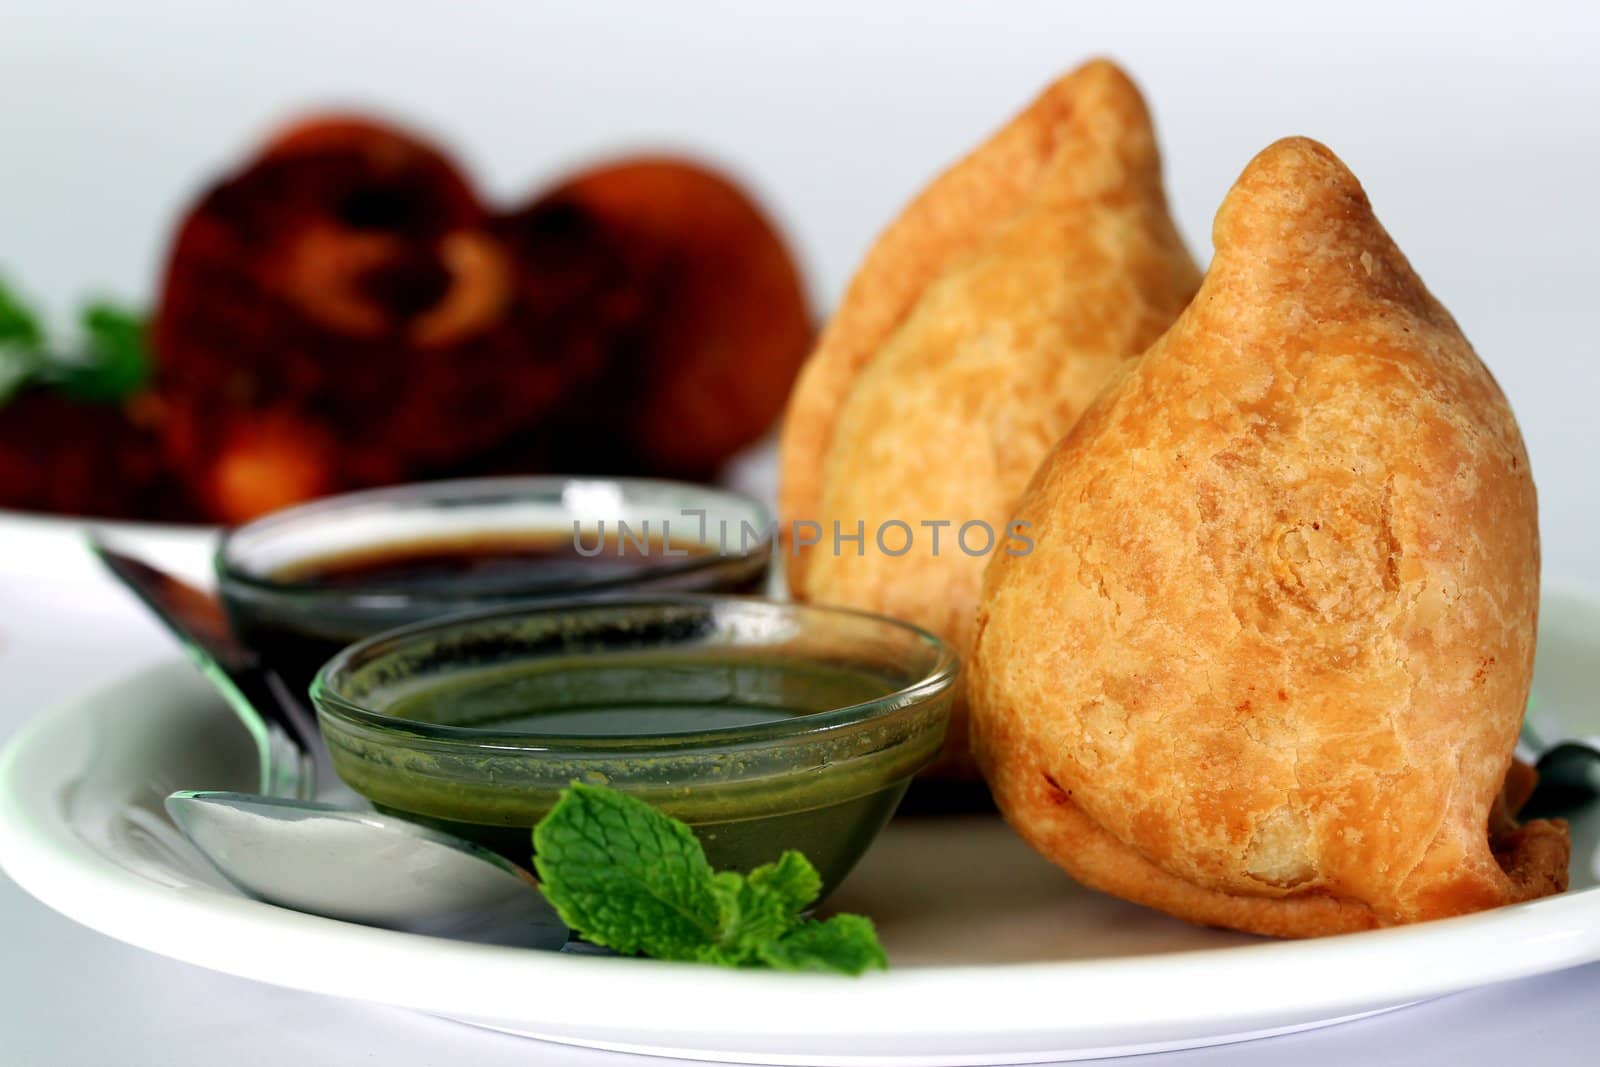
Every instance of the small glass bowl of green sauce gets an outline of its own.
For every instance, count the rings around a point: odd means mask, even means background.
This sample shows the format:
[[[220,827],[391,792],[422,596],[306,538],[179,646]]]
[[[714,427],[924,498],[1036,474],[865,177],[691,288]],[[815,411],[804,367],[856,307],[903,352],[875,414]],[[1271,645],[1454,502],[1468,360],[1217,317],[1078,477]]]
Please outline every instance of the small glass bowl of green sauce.
[[[665,595],[527,605],[415,625],[367,640],[340,653],[317,676],[311,692],[336,773],[375,806],[479,842],[526,866],[531,861],[531,829],[573,780],[607,785],[639,797],[694,828],[715,868],[748,870],[792,848],[802,851],[821,872],[826,893],[846,875],[893,813],[913,775],[936,757],[944,738],[959,660],[937,637],[907,623],[849,610],[726,596]]]
[[[762,505],[742,494],[714,487],[651,479],[518,476],[428,482],[340,495],[285,509],[225,533],[214,560],[219,592],[238,635],[299,693],[305,693],[315,673],[333,654],[356,641],[409,623],[526,600],[633,591],[760,593],[767,580],[774,537],[772,518]]]

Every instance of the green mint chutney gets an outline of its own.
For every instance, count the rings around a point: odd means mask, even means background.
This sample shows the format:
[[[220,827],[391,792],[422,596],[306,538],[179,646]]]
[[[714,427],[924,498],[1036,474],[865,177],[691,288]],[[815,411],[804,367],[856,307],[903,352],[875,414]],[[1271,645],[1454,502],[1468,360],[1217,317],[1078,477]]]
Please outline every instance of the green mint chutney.
[[[955,668],[943,646],[911,627],[853,613],[730,598],[678,598],[566,607],[580,616],[577,626],[552,625],[559,606],[446,621],[360,645],[329,664],[314,692],[336,772],[378,807],[485,844],[521,864],[531,859],[530,830],[573,779],[608,785],[639,797],[694,828],[714,868],[748,870],[793,847],[813,861],[829,891],[843,878],[892,814],[913,774],[932,760],[942,744]],[[733,625],[773,614],[802,616],[808,626]]]

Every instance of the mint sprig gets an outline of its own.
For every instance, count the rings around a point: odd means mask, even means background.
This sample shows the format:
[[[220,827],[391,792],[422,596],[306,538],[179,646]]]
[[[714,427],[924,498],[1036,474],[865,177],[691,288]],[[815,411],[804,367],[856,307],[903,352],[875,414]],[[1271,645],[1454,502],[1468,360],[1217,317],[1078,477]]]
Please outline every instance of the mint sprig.
[[[36,349],[42,344],[43,334],[36,314],[0,282],[0,344],[13,345],[26,349]]]
[[[136,392],[147,383],[150,365],[146,323],[143,317],[107,303],[93,303],[84,308],[80,316],[81,350],[76,359],[61,364],[56,383],[69,395],[82,400],[108,402],[120,400]]]
[[[0,404],[25,383],[36,376],[43,361],[43,333],[36,314],[0,282]]]
[[[812,864],[799,852],[786,850],[778,860],[745,873],[713,871],[690,827],[637,799],[608,788],[574,783],[534,829],[535,865],[543,891],[565,923],[593,943],[627,954],[648,955],[659,959],[858,975],[871,968],[887,968],[887,960],[870,919],[844,914],[820,921],[799,916],[819,895],[822,881]]]
[[[119,401],[136,392],[148,382],[150,361],[144,317],[104,303],[89,304],[81,311],[79,322],[81,338],[76,348],[70,351],[51,346],[36,313],[15,293],[0,282],[0,404],[23,387],[51,387],[76,400],[107,403]]]

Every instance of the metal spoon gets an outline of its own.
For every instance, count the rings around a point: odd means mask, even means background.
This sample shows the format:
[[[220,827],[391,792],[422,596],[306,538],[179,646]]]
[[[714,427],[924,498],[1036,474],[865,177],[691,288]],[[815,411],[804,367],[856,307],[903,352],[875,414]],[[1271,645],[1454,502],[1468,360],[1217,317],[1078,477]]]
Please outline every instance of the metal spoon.
[[[167,797],[166,810],[181,830],[233,884],[252,897],[289,909],[374,926],[479,942],[558,950],[569,940],[569,931],[539,892],[533,876],[494,853],[446,833],[376,813],[348,811],[325,805],[238,793],[182,791]]]
[[[218,791],[178,791],[167,798],[166,809],[179,829],[228,881],[248,895],[282,907],[371,926],[517,946],[561,949],[570,933],[540,892],[532,875],[494,853],[446,833],[401,819],[313,803],[315,754],[324,752],[310,714],[280,679],[235,637],[221,604],[213,596],[92,536],[89,546],[117,580],[130,589],[175,636],[249,731],[261,755],[260,795]]]
[[[315,794],[315,752],[322,748],[312,714],[291,693],[280,677],[262,664],[258,656],[237,638],[218,598],[166,572],[110,546],[98,535],[90,534],[89,548],[117,581],[132,592],[178,640],[185,652],[216,688],[255,741],[260,757],[260,790],[263,795],[310,800]]]

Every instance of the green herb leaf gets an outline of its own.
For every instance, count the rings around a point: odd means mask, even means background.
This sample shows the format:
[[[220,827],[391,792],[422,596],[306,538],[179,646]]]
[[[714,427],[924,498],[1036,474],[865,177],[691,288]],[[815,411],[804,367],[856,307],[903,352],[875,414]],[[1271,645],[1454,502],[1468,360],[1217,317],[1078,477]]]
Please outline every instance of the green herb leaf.
[[[740,873],[728,871],[716,874],[713,889],[721,905],[719,931],[706,961],[735,965],[760,962],[760,946],[781,937],[796,922],[794,910],[782,895],[754,884]]]
[[[629,954],[642,953],[663,959],[694,960],[715,941],[721,924],[721,904],[713,888],[713,873],[700,844],[687,826],[632,798],[606,788],[573,783],[534,831],[535,863],[544,893],[567,925],[582,932],[590,941]]]
[[[0,282],[0,404],[26,386],[53,386],[76,400],[91,402],[119,402],[147,384],[150,362],[146,340],[146,323],[142,317],[106,304],[90,304],[81,314],[82,343],[80,351],[63,353],[49,347],[36,314],[16,294]]]
[[[637,799],[603,787],[573,783],[534,830],[535,865],[543,891],[565,922],[588,940],[624,953],[732,966],[767,966],[785,970],[828,971],[853,975],[888,964],[870,919],[844,914],[819,922],[798,917],[820,894],[821,876],[803,855],[793,850],[745,875],[733,871],[714,873],[690,827]]]
[[[871,920],[859,915],[840,914],[823,921],[808,921],[798,926],[776,941],[761,945],[762,958],[772,966],[789,970],[822,971],[858,975],[869,969],[887,967],[887,957],[879,942]]]
[[[812,903],[820,894],[822,886],[820,876],[812,864],[800,852],[789,850],[784,852],[776,863],[759,866],[750,872],[747,879],[752,886],[768,890],[782,897],[792,914],[797,913]]]
[[[43,336],[36,314],[12,291],[0,280],[0,345],[28,350],[38,350],[42,345]]]
[[[58,380],[63,390],[75,398],[93,401],[110,401],[119,400],[135,392],[147,382],[150,364],[146,341],[146,323],[142,317],[107,304],[93,304],[84,309],[81,318],[85,347],[81,358],[70,363],[64,363]]]
[[[45,361],[42,346],[43,339],[37,316],[16,294],[0,282],[0,404],[36,376]]]

